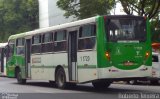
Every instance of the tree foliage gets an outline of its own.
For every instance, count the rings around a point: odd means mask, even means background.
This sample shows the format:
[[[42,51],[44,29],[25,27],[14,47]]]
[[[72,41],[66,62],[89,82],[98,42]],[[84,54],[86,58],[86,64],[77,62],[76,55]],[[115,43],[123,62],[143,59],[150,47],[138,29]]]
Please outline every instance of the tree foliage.
[[[38,0],[0,0],[0,18],[1,16],[0,23],[0,41],[7,41],[8,36],[9,36],[13,34],[19,33],[32,30],[36,28],[38,28]]]
[[[158,18],[158,13],[160,13],[160,0],[78,0],[80,2],[75,2],[76,0],[58,0],[57,5],[60,9],[64,10],[65,12],[64,16],[68,17],[67,18],[71,16],[75,16],[76,18],[81,19],[94,16],[97,15],[102,15],[109,14],[110,10],[114,7],[115,3],[120,2],[123,8],[123,10],[126,14],[130,15],[134,15],[135,13],[139,15],[140,16],[147,16],[150,20],[151,18],[151,30],[154,31],[156,26],[156,29],[160,29],[160,20]],[[157,37],[156,35],[155,37]]]
[[[146,16],[150,19],[156,16],[160,7],[160,0],[78,0],[80,2],[75,2],[76,0],[58,0],[57,5],[60,8],[65,11],[64,17],[65,15],[68,19],[69,16],[74,16],[78,18],[79,19],[81,19],[97,15],[100,15],[109,14],[111,9],[114,7],[115,1],[118,2],[120,2],[122,4],[124,12],[127,14],[133,15],[135,11],[136,12],[141,16]]]
[[[133,12],[137,12],[138,14],[138,15],[142,16],[146,16],[150,19],[156,16],[160,7],[160,0],[119,0],[123,7],[123,9],[126,14],[131,14],[132,16]]]
[[[77,0],[59,0],[57,1],[57,5],[60,9],[65,10],[65,12],[64,16],[68,18],[68,17],[73,16],[77,18],[77,19],[81,19],[91,17],[97,15],[102,15],[109,14],[111,9],[114,7],[115,1],[116,0],[79,0],[78,2],[74,2]]]

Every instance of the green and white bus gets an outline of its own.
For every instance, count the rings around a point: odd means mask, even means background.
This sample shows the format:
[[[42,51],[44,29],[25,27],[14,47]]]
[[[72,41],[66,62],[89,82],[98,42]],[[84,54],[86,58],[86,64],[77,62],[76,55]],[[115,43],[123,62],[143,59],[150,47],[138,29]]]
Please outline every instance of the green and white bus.
[[[55,81],[57,86],[60,88],[64,88],[69,84],[85,83],[92,82],[93,86],[97,88],[101,88],[108,87],[113,81],[137,79],[142,79],[151,76],[151,67],[152,63],[151,56],[151,46],[149,20],[145,17],[125,15],[115,15],[113,16],[98,16],[77,21],[73,22],[36,30],[10,36],[8,42],[9,42],[8,51],[9,51],[7,60],[8,72],[12,75],[17,77],[18,83],[26,83],[26,80],[40,80]]]

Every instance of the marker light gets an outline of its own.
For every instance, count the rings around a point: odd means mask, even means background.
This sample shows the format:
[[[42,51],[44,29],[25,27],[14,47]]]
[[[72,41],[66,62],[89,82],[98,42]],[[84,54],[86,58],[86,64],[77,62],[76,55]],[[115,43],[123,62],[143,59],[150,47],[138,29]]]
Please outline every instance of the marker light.
[[[109,52],[106,52],[105,54],[108,60],[110,60],[110,56]]]
[[[145,57],[146,58],[150,57],[149,56],[149,52],[146,52]]]
[[[106,23],[107,17],[107,16],[104,16],[104,20]]]

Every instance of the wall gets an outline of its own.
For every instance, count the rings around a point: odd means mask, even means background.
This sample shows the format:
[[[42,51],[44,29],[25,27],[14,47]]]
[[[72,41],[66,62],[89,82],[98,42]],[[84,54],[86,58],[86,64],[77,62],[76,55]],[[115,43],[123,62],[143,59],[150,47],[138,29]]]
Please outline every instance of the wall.
[[[56,6],[56,2],[59,0],[39,0],[39,20],[40,26],[38,27],[42,28],[46,27],[60,24],[70,22],[74,20],[73,18],[69,18],[67,19],[63,16],[64,12],[64,11],[60,9]]]

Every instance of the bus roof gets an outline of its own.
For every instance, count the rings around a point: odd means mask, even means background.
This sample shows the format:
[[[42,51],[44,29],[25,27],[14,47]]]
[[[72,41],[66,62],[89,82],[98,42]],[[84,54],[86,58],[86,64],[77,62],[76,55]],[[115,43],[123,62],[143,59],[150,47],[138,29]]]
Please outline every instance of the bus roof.
[[[95,22],[97,17],[99,17],[101,16],[98,16],[94,17],[93,17],[85,19],[72,22],[58,25],[45,28],[35,30],[22,33],[13,35],[10,36],[8,40],[11,40],[24,37],[30,36],[38,34],[52,31],[57,30],[68,28],[81,25],[83,24],[92,23],[90,22]]]
[[[38,34],[52,31],[62,29],[68,28],[81,25],[93,22],[97,21],[96,20],[96,18],[101,17],[105,17],[103,16],[97,16],[89,18],[76,21],[62,24],[49,27],[38,29],[35,30],[22,33],[13,35],[10,36],[8,40],[14,40],[14,39],[26,37],[31,36]],[[112,17],[110,16],[115,17],[122,17],[126,16],[127,18],[127,16],[134,17],[139,17],[141,16],[127,15],[107,15],[108,17]]]
[[[0,43],[0,48],[4,48],[8,43]]]

